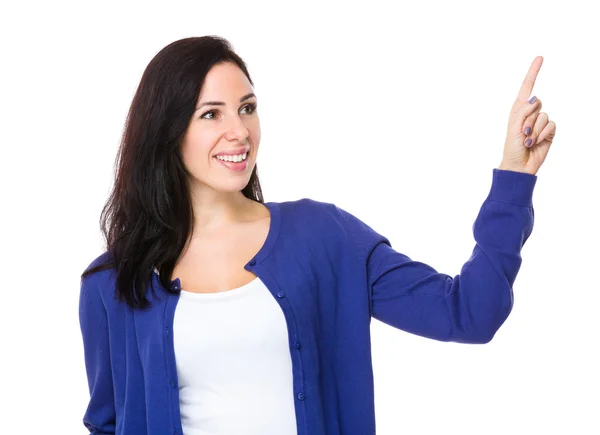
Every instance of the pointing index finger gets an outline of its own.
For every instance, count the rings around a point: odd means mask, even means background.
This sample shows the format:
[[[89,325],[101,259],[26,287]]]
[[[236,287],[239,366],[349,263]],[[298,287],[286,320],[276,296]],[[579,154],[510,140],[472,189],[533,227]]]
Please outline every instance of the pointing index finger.
[[[520,89],[517,99],[523,102],[528,100],[533,90],[536,78],[541,67],[543,62],[543,56],[537,56],[533,61]]]

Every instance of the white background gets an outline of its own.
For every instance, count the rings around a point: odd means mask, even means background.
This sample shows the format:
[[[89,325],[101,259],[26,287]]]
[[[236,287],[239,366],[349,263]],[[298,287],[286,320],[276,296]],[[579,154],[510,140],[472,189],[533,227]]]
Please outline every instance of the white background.
[[[523,263],[514,286],[516,306],[492,342],[483,346],[444,343],[413,336],[373,320],[372,333],[378,434],[600,434],[599,282],[598,171],[599,26],[588,2],[440,2],[314,2],[139,2],[107,3],[39,1],[1,6],[1,156],[3,301],[0,307],[2,342],[0,381],[2,434],[85,434],[81,420],[89,398],[78,319],[79,274],[103,249],[97,220],[112,183],[113,164],[128,107],[145,66],[161,48],[179,38],[213,34],[226,37],[247,63],[258,97],[262,134],[258,163],[266,201],[294,200],[305,197],[337,203],[389,238],[394,248],[449,275],[457,275],[474,248],[472,225],[491,185],[493,167],[500,165],[509,111],[534,56],[545,58],[533,92],[557,126],[556,139],[539,175],[534,193],[535,225],[522,253]]]

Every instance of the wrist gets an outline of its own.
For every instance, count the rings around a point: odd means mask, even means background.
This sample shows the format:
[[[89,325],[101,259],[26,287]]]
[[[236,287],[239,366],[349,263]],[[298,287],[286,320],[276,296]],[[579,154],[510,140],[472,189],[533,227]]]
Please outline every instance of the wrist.
[[[523,168],[514,166],[512,166],[503,162],[498,166],[499,171],[500,170],[505,170],[509,171],[525,173],[529,173],[528,171]]]

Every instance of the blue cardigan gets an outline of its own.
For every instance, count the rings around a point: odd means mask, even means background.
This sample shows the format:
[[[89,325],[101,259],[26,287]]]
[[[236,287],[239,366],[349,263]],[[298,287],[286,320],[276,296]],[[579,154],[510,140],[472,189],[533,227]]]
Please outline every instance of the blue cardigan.
[[[372,317],[401,330],[435,340],[468,343],[488,343],[510,313],[513,302],[512,288],[522,261],[520,252],[533,227],[532,193],[538,176],[494,168],[491,188],[473,225],[475,244],[471,257],[454,277],[440,272],[393,249],[388,240],[356,217],[333,204],[308,199],[265,203],[271,214],[270,230],[262,248],[244,267],[262,280],[282,309],[288,326],[298,435],[375,435],[374,391],[370,337],[370,322]],[[169,294],[161,287],[156,274],[151,278],[160,292],[155,296],[148,292],[153,308],[143,311],[131,309],[114,298],[114,274],[109,270],[87,276],[81,283],[79,312],[90,398],[83,420],[84,426],[94,434],[156,435],[181,434],[178,385],[172,328],[179,293]],[[179,289],[180,281],[176,279],[170,283],[175,290]],[[91,266],[103,260],[106,252],[92,262]]]

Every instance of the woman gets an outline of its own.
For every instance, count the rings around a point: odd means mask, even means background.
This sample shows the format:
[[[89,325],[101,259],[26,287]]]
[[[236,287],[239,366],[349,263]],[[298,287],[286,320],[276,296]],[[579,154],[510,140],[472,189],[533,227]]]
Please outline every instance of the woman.
[[[555,125],[541,109],[541,101],[529,97],[543,58],[536,57],[511,111],[502,164],[493,171],[492,187],[473,226],[476,247],[459,275],[451,277],[394,250],[388,240],[353,215],[333,204],[307,199],[284,202],[263,202],[256,164],[261,134],[253,83],[243,61],[222,38],[207,36],[176,41],[159,52],[146,68],[131,106],[120,150],[114,188],[101,217],[108,250],[93,261],[82,275],[79,312],[91,398],[82,422],[91,433],[216,435],[243,434],[279,435],[298,434],[375,434],[373,386],[370,346],[370,318],[376,318],[396,328],[436,340],[475,343],[488,343],[512,310],[512,287],[521,263],[520,251],[533,228],[532,195],[537,176],[555,134]]]

